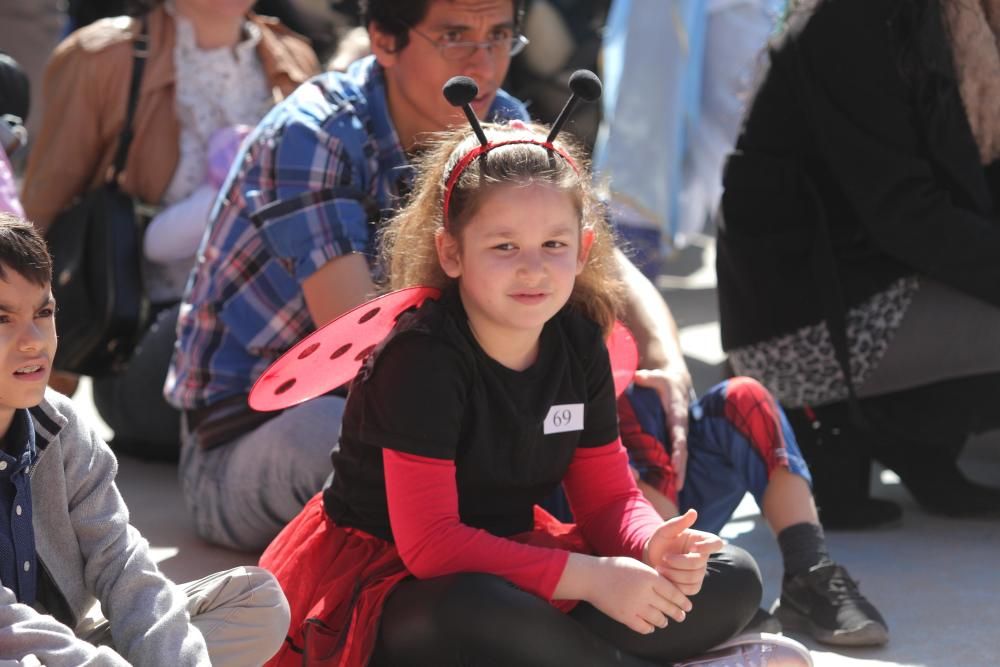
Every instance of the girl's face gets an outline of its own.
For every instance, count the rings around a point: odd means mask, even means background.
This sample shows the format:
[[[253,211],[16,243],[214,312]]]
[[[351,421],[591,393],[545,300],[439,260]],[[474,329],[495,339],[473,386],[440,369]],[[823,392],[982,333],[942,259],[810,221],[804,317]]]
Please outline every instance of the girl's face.
[[[571,295],[576,277],[583,269],[592,240],[591,232],[581,233],[579,214],[570,195],[545,184],[498,186],[490,189],[479,203],[478,210],[460,232],[460,242],[445,232],[438,237],[438,252],[442,267],[448,276],[458,279],[460,293],[471,324],[482,344],[484,336],[499,341],[537,339],[545,323],[565,305]]]

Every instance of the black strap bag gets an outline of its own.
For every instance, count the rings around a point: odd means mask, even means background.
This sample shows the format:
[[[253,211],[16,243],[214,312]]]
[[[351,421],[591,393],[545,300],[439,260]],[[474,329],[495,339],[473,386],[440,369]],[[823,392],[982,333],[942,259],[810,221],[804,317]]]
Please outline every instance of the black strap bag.
[[[105,184],[79,198],[56,218],[46,237],[53,260],[53,292],[58,307],[57,328],[59,343],[54,363],[55,369],[91,376],[102,376],[119,372],[127,363],[146,325],[150,308],[141,280],[141,249],[144,224],[136,214],[136,205],[131,196],[121,191],[117,184],[125,163],[132,136],[132,124],[147,51],[147,25],[143,18],[141,31],[133,41],[134,60],[125,123],[119,138],[111,176]]]

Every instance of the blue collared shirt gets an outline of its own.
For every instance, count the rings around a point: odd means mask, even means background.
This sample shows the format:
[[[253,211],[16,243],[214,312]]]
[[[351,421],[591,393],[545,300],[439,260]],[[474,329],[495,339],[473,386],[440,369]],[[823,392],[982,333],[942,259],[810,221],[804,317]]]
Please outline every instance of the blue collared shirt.
[[[30,605],[35,603],[37,587],[37,567],[35,541],[32,520],[31,488],[29,474],[37,458],[34,429],[27,410],[16,410],[5,440],[10,446],[11,453],[0,447],[0,583],[13,591],[19,602]]]
[[[165,387],[167,399],[181,409],[197,409],[249,391],[254,381],[272,362],[315,328],[304,300],[301,283],[334,257],[357,252],[373,258],[377,226],[372,222],[397,208],[411,186],[413,172],[393,125],[386,100],[384,72],[372,56],[355,62],[346,73],[329,72],[312,78],[266,115],[247,139],[223,187],[198,256],[180,312],[177,345]],[[524,105],[500,90],[489,113],[490,119],[527,119]]]

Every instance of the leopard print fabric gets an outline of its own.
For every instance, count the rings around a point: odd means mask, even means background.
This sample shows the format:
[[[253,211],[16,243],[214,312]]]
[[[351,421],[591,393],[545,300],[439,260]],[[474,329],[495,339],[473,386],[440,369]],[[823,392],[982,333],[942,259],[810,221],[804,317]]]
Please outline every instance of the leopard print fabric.
[[[819,405],[846,399],[848,394],[844,375],[838,363],[825,321],[770,340],[729,351],[729,358],[736,374],[753,377],[765,385],[783,406],[797,408],[806,405]],[[917,276],[900,278],[888,288],[849,310],[846,318],[851,372],[855,388],[861,386],[883,357],[919,286]]]

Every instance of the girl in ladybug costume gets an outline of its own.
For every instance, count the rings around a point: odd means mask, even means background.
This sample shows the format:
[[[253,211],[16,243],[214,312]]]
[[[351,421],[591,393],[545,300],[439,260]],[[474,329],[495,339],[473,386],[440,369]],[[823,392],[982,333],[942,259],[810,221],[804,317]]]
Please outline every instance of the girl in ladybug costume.
[[[371,353],[351,387],[330,486],[311,500],[265,552],[260,562],[275,573],[289,598],[293,619],[286,644],[272,664],[409,665],[487,664],[510,665],[651,665],[686,661],[727,640],[743,628],[761,602],[761,578],[750,555],[694,528],[694,510],[665,522],[638,491],[619,437],[614,385],[604,338],[615,320],[620,288],[614,267],[612,236],[594,199],[577,149],[534,126],[478,126],[452,133],[424,155],[410,204],[392,221],[382,242],[391,288],[426,285],[440,288],[443,296],[401,316],[391,334]],[[727,651],[755,650],[789,666],[810,664],[787,640],[758,638]],[[561,524],[536,506],[562,483],[578,523]]]

